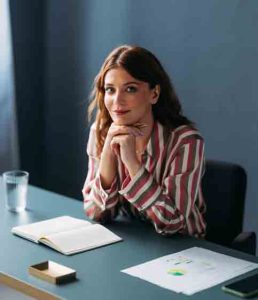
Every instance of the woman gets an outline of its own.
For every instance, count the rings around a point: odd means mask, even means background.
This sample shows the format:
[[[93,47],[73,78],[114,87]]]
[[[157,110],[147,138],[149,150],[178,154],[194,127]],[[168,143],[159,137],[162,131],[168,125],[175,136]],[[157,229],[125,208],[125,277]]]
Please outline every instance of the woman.
[[[88,172],[83,191],[85,212],[90,218],[101,222],[105,222],[114,218],[121,212],[128,215],[151,221],[159,234],[172,234],[177,232],[198,237],[204,237],[206,225],[203,216],[205,206],[201,190],[201,181],[204,165],[204,141],[190,120],[183,116],[180,104],[173,87],[167,74],[158,60],[153,54],[144,48],[124,45],[115,49],[109,54],[96,78],[91,103],[89,107],[89,116],[97,109],[96,120],[91,127],[87,150],[89,161]]]

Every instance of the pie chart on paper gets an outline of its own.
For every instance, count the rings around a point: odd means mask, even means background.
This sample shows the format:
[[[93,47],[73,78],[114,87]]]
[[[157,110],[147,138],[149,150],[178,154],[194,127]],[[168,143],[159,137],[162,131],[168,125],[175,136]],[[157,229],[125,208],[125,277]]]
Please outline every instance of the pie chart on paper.
[[[182,276],[186,274],[186,271],[183,269],[169,269],[167,273],[174,276]]]

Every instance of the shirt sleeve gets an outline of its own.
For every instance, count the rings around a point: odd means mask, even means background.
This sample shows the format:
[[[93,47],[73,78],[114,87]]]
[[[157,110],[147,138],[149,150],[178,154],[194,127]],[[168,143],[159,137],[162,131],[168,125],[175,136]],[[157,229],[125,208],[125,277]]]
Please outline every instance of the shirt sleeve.
[[[88,164],[88,171],[87,175],[82,192],[84,200],[84,210],[87,216],[95,221],[106,222],[114,218],[117,214],[118,193],[118,189],[117,178],[114,179],[112,183],[110,189],[106,190],[102,187],[100,178],[99,169],[99,159],[96,154],[95,134],[95,130],[92,125],[87,146]]]
[[[139,211],[146,215],[153,223],[157,232],[163,234],[169,234],[177,232],[184,232],[186,227],[191,227],[191,221],[189,217],[196,208],[195,207],[201,180],[204,156],[204,143],[202,138],[197,138],[193,136],[179,146],[174,156],[168,157],[166,164],[166,174],[162,183],[158,184],[155,178],[143,166],[132,179],[128,176],[122,185],[122,189],[119,192]]]

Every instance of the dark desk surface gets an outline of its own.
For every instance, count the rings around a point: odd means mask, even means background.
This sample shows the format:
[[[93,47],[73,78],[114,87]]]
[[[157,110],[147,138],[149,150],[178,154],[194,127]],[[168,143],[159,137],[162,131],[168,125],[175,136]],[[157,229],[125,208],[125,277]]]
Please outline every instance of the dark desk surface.
[[[157,235],[151,226],[137,221],[121,220],[106,226],[122,237],[124,241],[115,244],[70,256],[65,256],[43,245],[36,244],[27,240],[13,235],[10,231],[13,226],[39,221],[63,215],[68,215],[79,218],[84,218],[82,202],[34,187],[29,186],[28,204],[29,210],[18,214],[7,211],[4,207],[3,191],[0,180],[0,242],[1,246],[0,257],[0,271],[7,273],[35,286],[67,299],[111,300],[154,299],[171,300],[174,296],[178,299],[214,299],[237,299],[232,296],[221,291],[222,284],[191,296],[187,296],[173,292],[120,272],[120,270],[169,254],[194,246],[204,247],[215,251],[256,262],[258,262],[258,258],[222,247],[205,241],[187,237],[175,236],[167,238]],[[50,259],[51,260],[75,269],[77,273],[78,281],[61,286],[57,286],[43,281],[28,274],[28,266]],[[247,274],[254,274],[254,271]]]

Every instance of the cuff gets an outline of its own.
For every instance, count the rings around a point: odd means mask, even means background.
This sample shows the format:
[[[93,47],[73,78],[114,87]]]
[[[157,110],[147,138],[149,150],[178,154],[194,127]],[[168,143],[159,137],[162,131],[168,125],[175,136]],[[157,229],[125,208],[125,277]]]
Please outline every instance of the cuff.
[[[94,202],[99,206],[101,210],[104,210],[109,209],[116,205],[117,201],[117,194],[118,190],[117,183],[117,177],[115,177],[109,189],[104,189],[101,184],[100,176],[98,173],[96,176],[94,189],[94,193],[96,197],[94,197]]]

